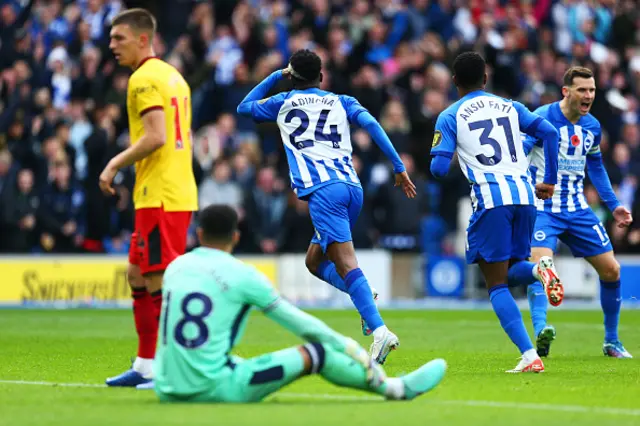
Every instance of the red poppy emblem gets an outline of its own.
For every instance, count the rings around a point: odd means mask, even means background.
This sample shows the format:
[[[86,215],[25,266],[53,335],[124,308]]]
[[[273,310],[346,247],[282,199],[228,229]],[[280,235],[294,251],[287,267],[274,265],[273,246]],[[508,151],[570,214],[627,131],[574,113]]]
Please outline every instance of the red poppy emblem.
[[[577,147],[579,144],[580,146],[580,138],[576,135],[574,134],[571,138],[571,142],[572,146]]]

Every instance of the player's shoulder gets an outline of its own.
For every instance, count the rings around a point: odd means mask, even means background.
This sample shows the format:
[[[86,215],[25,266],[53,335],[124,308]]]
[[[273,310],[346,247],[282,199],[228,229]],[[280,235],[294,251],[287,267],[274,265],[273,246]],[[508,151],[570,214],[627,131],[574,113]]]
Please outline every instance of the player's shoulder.
[[[163,84],[174,85],[178,83],[187,85],[186,81],[179,71],[175,67],[159,58],[152,57],[145,60],[143,62],[132,74],[130,78],[130,83],[136,83],[153,82],[154,84],[163,85]]]
[[[457,113],[467,100],[468,99],[462,98],[457,101],[453,103],[443,110],[438,116],[437,121],[441,124],[447,122],[455,125]]]
[[[547,119],[552,119],[554,116],[554,112],[553,114],[554,109],[559,102],[554,102],[540,106],[533,111],[533,113]]]
[[[601,124],[597,118],[595,117],[590,113],[588,113],[585,117],[584,115],[583,122],[584,122],[583,127],[587,127],[589,131],[590,130],[596,132],[600,132],[601,130]]]

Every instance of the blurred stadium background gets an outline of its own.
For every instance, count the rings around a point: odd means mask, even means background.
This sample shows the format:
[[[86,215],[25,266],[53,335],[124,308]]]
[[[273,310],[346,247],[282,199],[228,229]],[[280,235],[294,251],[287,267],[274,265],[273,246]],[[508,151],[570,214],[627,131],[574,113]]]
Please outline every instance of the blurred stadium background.
[[[350,300],[306,272],[303,257],[313,230],[305,203],[297,201],[288,187],[288,172],[276,125],[258,125],[235,114],[236,106],[251,88],[273,70],[284,67],[291,52],[308,47],[321,54],[324,64],[323,88],[354,96],[377,117],[400,153],[418,189],[418,198],[409,200],[393,187],[391,169],[366,133],[354,128],[354,164],[365,187],[366,204],[353,235],[361,264],[386,306],[481,306],[487,298],[476,269],[463,264],[465,229],[469,214],[468,185],[456,166],[446,181],[435,181],[429,173],[429,154],[436,116],[456,98],[448,66],[457,53],[468,48],[484,53],[490,66],[489,91],[524,102],[531,109],[560,99],[562,75],[570,64],[586,65],[596,71],[598,90],[592,112],[605,128],[602,145],[608,171],[620,200],[640,220],[640,123],[640,13],[634,0],[295,0],[162,0],[152,1],[90,0],[0,0],[0,241],[0,305],[130,305],[130,295],[126,281],[126,256],[132,225],[131,191],[134,179],[133,169],[117,175],[117,198],[102,197],[97,177],[110,158],[127,146],[126,91],[129,71],[118,67],[108,49],[109,20],[124,7],[147,7],[158,17],[159,33],[155,41],[156,53],[184,73],[193,90],[194,168],[200,192],[200,204],[229,203],[241,213],[243,237],[236,253],[265,272],[286,297],[303,306],[350,306]],[[611,217],[590,184],[584,186],[589,203],[606,225],[622,265],[623,298],[630,307],[640,294],[640,221],[626,231],[611,227]],[[566,282],[567,306],[599,306],[597,276],[582,260],[575,260],[560,246],[559,272]],[[189,248],[196,245],[194,233],[189,235]],[[524,289],[514,289],[515,295],[524,296]]]

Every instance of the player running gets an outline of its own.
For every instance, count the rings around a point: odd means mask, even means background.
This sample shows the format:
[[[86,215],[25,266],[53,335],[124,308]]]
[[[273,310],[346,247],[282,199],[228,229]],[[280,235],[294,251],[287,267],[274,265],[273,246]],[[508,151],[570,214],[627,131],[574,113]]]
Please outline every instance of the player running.
[[[352,147],[350,137],[350,124],[358,124],[369,132],[376,143],[393,163],[396,186],[400,186],[408,197],[413,198],[416,194],[415,186],[410,179],[400,158],[383,129],[371,114],[352,97],[330,93],[319,89],[322,78],[320,57],[309,50],[299,50],[292,55],[288,68],[274,72],[251,91],[237,108],[239,114],[252,117],[258,121],[275,121],[279,126],[290,170],[291,185],[298,198],[308,201],[310,213],[315,232],[306,256],[306,265],[310,272],[341,291],[348,293],[363,320],[363,331],[365,335],[372,333],[374,340],[370,349],[371,356],[379,363],[384,363],[390,351],[398,347],[399,339],[385,325],[378,311],[370,285],[358,265],[352,240],[351,229],[359,215],[363,202],[363,190],[352,163]],[[263,99],[278,82],[288,77],[293,83],[293,90]]]
[[[303,312],[279,297],[265,276],[254,268],[236,259],[230,254],[239,238],[237,227],[238,218],[234,209],[228,206],[213,205],[200,212],[198,235],[201,247],[176,259],[168,268],[165,275],[163,312],[161,318],[161,331],[154,367],[155,377],[154,388],[161,401],[218,402],[257,402],[305,375],[318,374],[331,383],[382,395],[391,400],[412,399],[434,388],[444,377],[446,366],[445,360],[434,360],[401,378],[386,378],[384,372],[355,341],[338,334],[316,318]],[[252,307],[258,308],[268,317],[310,343],[245,360],[229,354],[239,342]]]
[[[152,43],[156,26],[154,17],[145,9],[129,9],[114,17],[111,33],[110,47],[119,63],[134,70],[128,83],[127,106],[131,146],[110,161],[100,176],[100,188],[104,193],[113,195],[112,181],[119,169],[135,164],[136,178],[133,199],[135,210],[135,231],[132,237],[129,259],[128,277],[132,291],[134,319],[138,336],[138,353],[131,369],[106,381],[109,386],[133,386],[151,381],[152,365],[157,339],[158,322],[162,300],[162,274],[172,260],[185,252],[188,228],[193,211],[197,210],[197,190],[192,169],[190,88],[177,70],[153,55]]]
[[[431,172],[438,179],[447,175],[452,155],[457,152],[461,169],[471,184],[471,198],[473,211],[467,231],[467,244],[466,257],[468,263],[478,263],[486,282],[491,302],[504,330],[522,354],[522,359],[510,373],[544,371],[544,366],[527,333],[521,314],[507,286],[508,273],[515,269],[533,270],[536,265],[525,261],[530,255],[530,247],[536,213],[533,187],[527,171],[528,163],[521,140],[521,131],[534,134],[543,140],[547,161],[544,179],[535,186],[535,195],[543,199],[549,199],[553,194],[557,176],[557,131],[549,122],[531,112],[520,103],[504,99],[484,91],[487,78],[484,59],[477,52],[465,52],[456,57],[453,65],[454,81],[461,99],[439,114],[431,152],[432,157]]]
[[[575,257],[584,257],[597,271],[601,283],[600,300],[604,315],[605,335],[603,347],[604,355],[617,358],[632,358],[631,354],[625,349],[618,337],[618,327],[621,303],[620,288],[620,266],[614,256],[612,245],[604,227],[588,205],[583,192],[586,165],[590,178],[604,203],[612,213],[618,227],[628,227],[632,221],[631,213],[619,202],[613,190],[600,154],[601,124],[589,112],[595,97],[595,81],[591,69],[580,67],[572,67],[567,70],[564,76],[561,101],[540,107],[534,112],[552,123],[559,132],[559,163],[556,190],[552,198],[539,203],[532,244],[532,260],[547,259],[548,264],[553,267],[551,257],[555,251],[558,238],[568,246]],[[547,302],[538,283],[534,283],[528,286],[528,294],[534,328],[538,337],[537,346],[538,353],[542,356],[548,356],[551,342],[555,337],[555,329],[547,323]],[[525,150],[530,153],[531,162],[530,171],[535,183],[545,174],[545,155],[535,138],[527,137],[525,141]],[[554,306],[561,304],[564,293],[562,285],[557,285],[550,294],[549,301]]]

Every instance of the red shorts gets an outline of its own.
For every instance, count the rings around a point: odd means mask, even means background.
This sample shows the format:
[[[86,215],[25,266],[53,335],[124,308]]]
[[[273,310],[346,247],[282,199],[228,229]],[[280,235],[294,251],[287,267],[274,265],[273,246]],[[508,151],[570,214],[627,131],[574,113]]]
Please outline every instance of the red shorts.
[[[164,271],[175,258],[185,253],[189,226],[191,221],[192,212],[166,212],[161,208],[142,208],[135,211],[135,230],[132,235],[129,253],[129,264],[138,265],[142,274]]]

